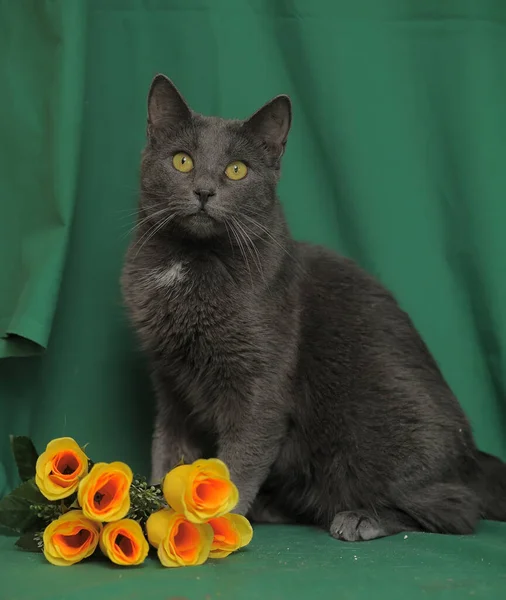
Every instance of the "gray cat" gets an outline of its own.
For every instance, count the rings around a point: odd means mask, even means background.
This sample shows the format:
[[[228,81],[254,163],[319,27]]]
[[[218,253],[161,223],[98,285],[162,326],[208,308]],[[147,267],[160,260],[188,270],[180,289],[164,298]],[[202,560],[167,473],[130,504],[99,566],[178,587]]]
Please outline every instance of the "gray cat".
[[[506,467],[500,460],[476,449],[468,421],[411,321],[388,291],[351,261],[320,247],[292,240],[276,193],[281,161],[291,123],[291,104],[288,96],[278,96],[245,121],[205,117],[194,113],[167,77],[157,75],[148,96],[147,144],[142,157],[140,206],[136,233],[128,252],[121,283],[131,318],[150,361],[158,406],[152,451],[152,479],[157,481],[183,458],[187,463],[201,457],[220,457],[228,466],[241,495],[237,511],[256,521],[314,523],[341,540],[365,540],[411,530],[461,534],[471,533],[480,517],[506,521]]]

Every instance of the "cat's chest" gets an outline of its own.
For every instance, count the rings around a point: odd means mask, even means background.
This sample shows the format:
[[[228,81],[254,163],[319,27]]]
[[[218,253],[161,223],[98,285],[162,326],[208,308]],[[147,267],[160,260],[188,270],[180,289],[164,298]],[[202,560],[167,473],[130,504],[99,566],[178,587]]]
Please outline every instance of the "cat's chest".
[[[240,340],[240,335],[245,333],[244,325],[247,310],[229,281],[220,272],[209,270],[197,269],[182,261],[174,261],[169,264],[152,270],[148,275],[149,279],[147,283],[148,297],[146,312],[150,315],[149,322],[150,334],[165,351],[192,356],[222,351],[228,345],[236,345]]]

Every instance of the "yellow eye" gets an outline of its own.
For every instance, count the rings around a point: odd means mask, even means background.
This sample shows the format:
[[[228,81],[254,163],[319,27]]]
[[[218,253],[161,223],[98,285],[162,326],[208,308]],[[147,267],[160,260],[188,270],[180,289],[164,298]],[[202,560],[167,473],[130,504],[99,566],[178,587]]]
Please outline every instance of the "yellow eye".
[[[174,168],[179,171],[183,173],[188,173],[194,168],[194,164],[192,158],[188,154],[183,152],[179,152],[174,155],[172,160]]]
[[[226,176],[230,179],[235,181],[243,179],[247,174],[248,170],[246,165],[241,161],[234,161],[228,165],[225,171]]]

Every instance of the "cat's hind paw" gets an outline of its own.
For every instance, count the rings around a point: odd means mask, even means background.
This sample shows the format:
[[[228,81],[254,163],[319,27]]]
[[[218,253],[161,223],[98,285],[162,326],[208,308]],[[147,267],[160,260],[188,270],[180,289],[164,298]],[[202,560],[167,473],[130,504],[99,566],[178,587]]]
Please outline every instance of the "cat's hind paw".
[[[332,523],[330,529],[330,533],[334,538],[345,541],[365,541],[374,539],[379,537],[383,537],[385,533],[377,519],[364,511],[345,511],[337,514]]]

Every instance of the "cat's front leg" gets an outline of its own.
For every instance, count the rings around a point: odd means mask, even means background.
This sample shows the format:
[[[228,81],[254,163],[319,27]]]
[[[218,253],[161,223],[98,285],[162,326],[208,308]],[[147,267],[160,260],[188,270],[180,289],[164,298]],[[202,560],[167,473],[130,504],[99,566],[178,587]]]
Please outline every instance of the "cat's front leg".
[[[235,410],[230,410],[225,421],[226,425],[221,428],[219,439],[219,451],[218,456],[229,468],[232,480],[236,485],[239,491],[239,503],[234,512],[245,516],[252,505],[276,458],[286,429],[286,420],[280,404],[273,401],[274,395],[264,388],[264,392],[249,399],[238,399]],[[266,399],[273,403],[266,407]]]
[[[151,485],[159,484],[167,473],[176,466],[181,463],[190,463],[201,457],[199,450],[188,443],[188,441],[178,433],[164,428],[155,428],[152,444],[152,468],[150,481]]]
[[[158,404],[158,409],[155,421],[152,444],[152,459],[151,484],[159,484],[167,472],[182,462],[190,463],[202,457],[202,450],[192,440],[188,432],[183,419],[169,398],[165,397]]]

